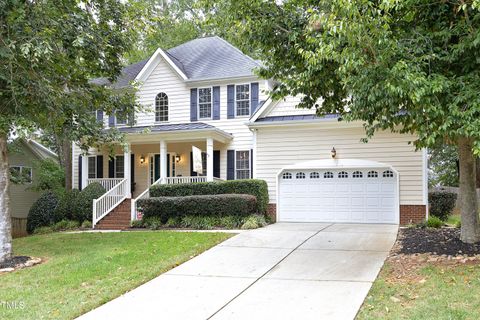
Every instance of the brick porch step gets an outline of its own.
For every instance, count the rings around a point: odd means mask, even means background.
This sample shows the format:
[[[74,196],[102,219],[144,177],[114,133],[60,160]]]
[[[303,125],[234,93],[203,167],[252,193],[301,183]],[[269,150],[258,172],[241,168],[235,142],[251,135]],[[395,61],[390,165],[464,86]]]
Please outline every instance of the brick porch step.
[[[97,223],[94,229],[99,230],[124,230],[130,228],[131,211],[130,213],[131,203],[131,199],[126,199],[108,214]]]

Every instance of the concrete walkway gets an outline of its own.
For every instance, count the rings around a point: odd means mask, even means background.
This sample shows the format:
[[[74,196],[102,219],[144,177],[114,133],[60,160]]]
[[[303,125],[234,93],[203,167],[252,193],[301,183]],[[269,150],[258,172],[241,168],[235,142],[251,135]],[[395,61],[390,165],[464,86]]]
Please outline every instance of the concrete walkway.
[[[278,223],[264,228],[241,233],[132,291],[84,315],[81,319],[252,319],[353,319],[367,294],[396,238],[398,227],[393,225],[321,224],[317,223]]]

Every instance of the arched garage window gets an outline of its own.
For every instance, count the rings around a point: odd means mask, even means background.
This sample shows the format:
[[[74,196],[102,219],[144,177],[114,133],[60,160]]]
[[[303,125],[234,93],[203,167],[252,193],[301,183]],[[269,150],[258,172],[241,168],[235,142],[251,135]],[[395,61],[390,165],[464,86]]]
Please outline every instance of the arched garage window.
[[[285,172],[284,174],[283,172],[282,179],[287,179],[285,180],[289,179],[292,179],[292,174],[288,172]]]
[[[368,178],[377,178],[378,176],[378,172],[376,171],[371,170],[373,171],[369,171],[367,175]]]
[[[361,178],[363,177],[363,173],[360,171],[354,171],[352,175],[353,178]]]
[[[344,171],[342,171],[338,173],[338,178],[348,178],[348,173]]]
[[[387,170],[383,172],[383,177],[386,178],[390,178],[394,176],[393,172],[389,170]]]
[[[310,175],[310,179],[318,179],[320,178],[320,174],[317,172],[311,172]]]
[[[168,97],[166,93],[162,92],[156,96],[155,103],[155,121],[158,122],[164,122],[168,121]]]
[[[324,177],[325,179],[329,179],[334,177],[333,173],[328,171],[329,172],[326,172],[324,173]]]
[[[299,173],[296,173],[296,179],[305,179],[306,175],[305,177],[305,173],[301,172],[297,172]]]

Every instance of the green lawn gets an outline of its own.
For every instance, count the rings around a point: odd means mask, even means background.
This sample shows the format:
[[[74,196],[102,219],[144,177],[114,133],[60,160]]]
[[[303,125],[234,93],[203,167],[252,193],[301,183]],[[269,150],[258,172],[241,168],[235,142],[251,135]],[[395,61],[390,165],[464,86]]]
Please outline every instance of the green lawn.
[[[0,319],[69,319],[74,318],[130,290],[172,268],[231,236],[223,233],[167,232],[88,233],[76,234],[51,234],[27,237],[14,240],[15,255],[27,255],[44,258],[46,262],[40,265],[0,276]],[[5,302],[17,304],[17,309],[8,308]]]
[[[357,319],[403,319],[416,320],[433,319],[437,320],[470,319],[475,320],[480,318],[480,266],[461,266],[451,267],[427,266],[417,271],[420,280],[405,282],[396,281],[392,279],[390,262],[387,262],[364,302]]]

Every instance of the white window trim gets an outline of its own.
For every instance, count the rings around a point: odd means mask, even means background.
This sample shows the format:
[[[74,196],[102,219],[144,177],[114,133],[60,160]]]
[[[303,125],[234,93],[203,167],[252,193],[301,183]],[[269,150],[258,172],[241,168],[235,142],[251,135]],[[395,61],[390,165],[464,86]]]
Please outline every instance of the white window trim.
[[[251,151],[247,149],[248,150],[235,150],[235,157],[234,161],[235,163],[234,167],[235,171],[235,180],[239,179],[237,176],[237,156],[237,152],[248,152],[248,160],[249,168],[248,166],[249,176],[247,179],[251,179]],[[239,170],[248,170],[246,169],[238,169]]]
[[[199,87],[197,90],[197,110],[198,120],[212,120],[213,118],[213,86],[209,86],[205,87]],[[210,117],[200,117],[200,90],[202,89],[210,89],[211,98],[210,107],[211,108]]]
[[[251,103],[251,83],[242,83],[238,84],[235,84],[234,87],[234,104],[235,114],[235,118],[248,118],[250,117]],[[249,99],[248,98],[249,104],[249,111],[248,115],[237,115],[237,97],[236,92],[237,94],[237,86],[241,86],[242,85],[248,85]],[[244,101],[246,100],[241,100]]]
[[[89,157],[88,155],[88,159],[87,164],[88,164],[87,173],[87,178],[90,179],[95,179],[99,178],[97,176],[97,156],[95,155],[90,155]],[[95,158],[94,164],[95,162],[94,168],[95,166],[95,176],[94,178],[90,178],[89,176],[90,166],[90,161],[89,159],[91,158]]]
[[[12,168],[18,167],[19,169],[19,174],[21,175],[24,168],[29,168],[30,170],[30,181],[25,183],[28,184],[32,184],[33,182],[33,168],[29,166],[23,165],[10,165],[9,167],[9,171]]]
[[[158,92],[154,99],[154,104],[153,102],[154,108],[154,122],[157,123],[169,123],[170,119],[170,102],[169,95],[164,91],[160,91],[162,92]],[[156,107],[157,109],[156,101],[157,97],[160,93],[164,93],[167,97],[167,120],[165,121],[157,121],[156,118],[156,114],[157,112]]]

